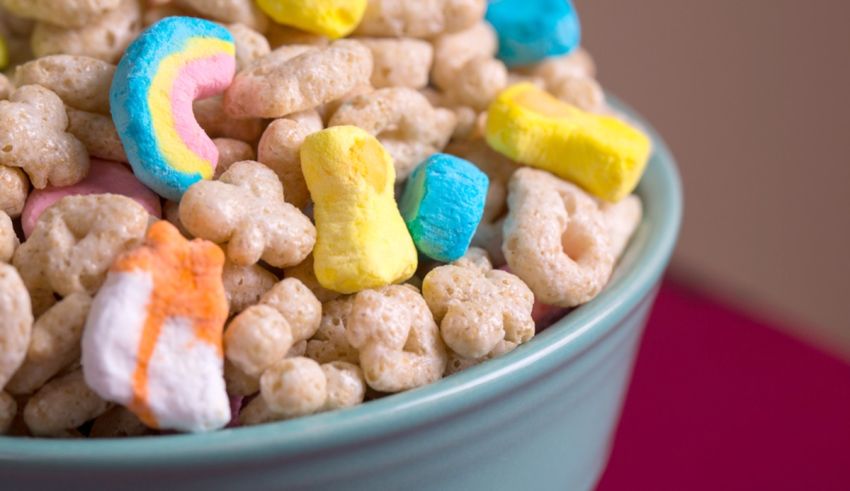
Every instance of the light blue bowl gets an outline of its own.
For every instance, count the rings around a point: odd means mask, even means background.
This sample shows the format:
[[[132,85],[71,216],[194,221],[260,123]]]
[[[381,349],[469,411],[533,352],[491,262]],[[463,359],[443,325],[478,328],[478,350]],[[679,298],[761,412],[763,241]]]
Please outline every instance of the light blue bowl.
[[[659,282],[673,250],[681,218],[681,189],[673,158],[659,136],[652,132],[656,150],[638,190],[645,203],[645,218],[610,285],[600,296],[578,309],[514,352],[426,387],[368,403],[359,407],[274,424],[202,434],[116,440],[49,440],[0,437],[0,489],[94,489],[185,490],[344,489],[365,490],[402,489],[477,490],[516,489],[591,490],[606,464],[611,436],[617,422],[639,340]]]

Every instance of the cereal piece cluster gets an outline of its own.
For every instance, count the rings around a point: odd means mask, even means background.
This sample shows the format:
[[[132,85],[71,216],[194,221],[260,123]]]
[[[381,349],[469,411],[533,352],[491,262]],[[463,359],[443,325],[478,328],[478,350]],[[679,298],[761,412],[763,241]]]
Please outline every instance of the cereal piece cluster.
[[[33,436],[106,438],[159,434],[161,429],[196,431],[284,420],[355,406],[371,399],[419,387],[518,349],[570,308],[593,299],[604,287],[642,219],[641,199],[631,193],[643,170],[650,145],[640,131],[612,116],[589,54],[577,46],[577,18],[570,2],[554,2],[545,15],[535,11],[550,2],[463,0],[0,0],[0,40],[7,48],[8,69],[0,77],[0,432]]]

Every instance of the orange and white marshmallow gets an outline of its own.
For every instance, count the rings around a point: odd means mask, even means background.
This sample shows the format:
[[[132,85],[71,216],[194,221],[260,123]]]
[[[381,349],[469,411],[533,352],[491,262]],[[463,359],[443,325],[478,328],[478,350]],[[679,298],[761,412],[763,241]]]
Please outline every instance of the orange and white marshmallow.
[[[120,256],[113,265],[104,284],[94,299],[84,332],[82,344],[82,363],[86,383],[103,398],[126,406],[149,427],[194,432],[207,431],[224,427],[230,419],[230,409],[223,376],[222,330],[229,311],[221,277],[225,256],[219,247],[205,240],[187,241],[169,222],[159,221],[149,228],[145,244]]]

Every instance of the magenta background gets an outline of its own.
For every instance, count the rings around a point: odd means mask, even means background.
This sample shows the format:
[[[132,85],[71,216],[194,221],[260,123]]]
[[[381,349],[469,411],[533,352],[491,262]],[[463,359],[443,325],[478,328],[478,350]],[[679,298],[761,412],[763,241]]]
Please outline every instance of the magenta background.
[[[809,491],[850,490],[850,366],[786,335],[765,324],[667,281],[661,289],[645,334],[609,466],[597,491],[649,490],[656,491],[746,490]]]

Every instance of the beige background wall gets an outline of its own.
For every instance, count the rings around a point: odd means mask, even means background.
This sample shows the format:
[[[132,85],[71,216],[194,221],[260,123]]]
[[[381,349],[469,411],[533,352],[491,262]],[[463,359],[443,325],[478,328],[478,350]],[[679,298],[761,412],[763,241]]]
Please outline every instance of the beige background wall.
[[[779,322],[822,345],[850,356],[850,2],[839,0],[575,0],[584,25],[585,45],[598,61],[601,82],[648,117],[667,139],[680,163],[686,194],[685,226],[673,266],[674,273],[697,286]]]

